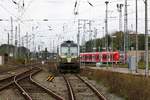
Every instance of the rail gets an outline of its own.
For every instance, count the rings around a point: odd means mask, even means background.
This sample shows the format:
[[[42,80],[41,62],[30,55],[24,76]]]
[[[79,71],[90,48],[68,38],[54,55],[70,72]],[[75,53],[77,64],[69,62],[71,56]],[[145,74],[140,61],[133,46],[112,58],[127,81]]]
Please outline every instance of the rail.
[[[63,77],[67,85],[67,86],[69,93],[69,100],[76,100],[75,97],[72,87],[70,83],[65,76],[64,74]]]
[[[75,76],[77,77],[83,82],[96,94],[100,100],[107,100],[105,96],[100,93],[95,87],[88,82],[83,79],[78,75]]]
[[[48,89],[37,82],[32,79],[32,75],[34,74],[30,74],[30,81],[36,85],[40,87],[50,94],[52,96],[58,100],[64,100],[64,98],[62,98],[62,97],[58,95],[54,92]]]

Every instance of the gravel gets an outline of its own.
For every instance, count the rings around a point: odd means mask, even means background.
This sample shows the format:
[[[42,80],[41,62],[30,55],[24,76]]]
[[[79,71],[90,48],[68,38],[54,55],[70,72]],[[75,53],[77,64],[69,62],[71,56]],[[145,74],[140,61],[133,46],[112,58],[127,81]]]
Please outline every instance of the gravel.
[[[32,83],[31,82],[29,79],[24,79],[18,82],[21,87],[23,87],[26,92],[30,95],[33,100],[55,100],[51,95],[46,92],[41,88],[37,86]]]
[[[39,73],[34,76],[33,79],[41,84],[47,88],[53,91],[67,100],[69,100],[68,97],[68,92],[65,81],[64,80],[62,76],[55,76],[54,80],[52,82],[48,81],[47,80],[48,76],[51,75],[53,75],[48,72],[43,71]],[[69,74],[66,76],[68,76],[73,88],[77,100],[98,100],[98,99],[92,91],[83,83],[76,77],[72,76],[74,75]],[[81,77],[84,79],[88,81],[93,85],[103,94],[104,94],[105,98],[106,96],[108,100],[124,100],[124,99],[120,97],[115,95],[116,94],[109,93],[107,88],[101,83],[97,83],[96,81],[87,79],[87,77]]]
[[[69,100],[68,97],[68,92],[65,82],[63,78],[58,76],[55,76],[54,80],[52,82],[48,81],[47,80],[48,76],[51,75],[53,75],[47,72],[43,71],[39,73],[33,77],[33,79],[41,84],[47,88],[51,90],[57,94],[61,96],[67,100]]]
[[[9,88],[11,89],[6,89],[2,91],[0,91],[0,100],[25,100],[23,96],[21,95],[19,90],[15,88]]]
[[[23,67],[25,68],[18,68],[14,70],[10,70],[6,72],[0,74],[0,80],[1,80],[14,75],[17,75],[30,69]]]
[[[76,77],[77,76],[71,75],[67,75],[69,76],[69,80],[73,88],[73,90],[75,93],[76,99],[79,100],[99,100],[97,96],[96,97],[95,93],[93,93],[93,91],[88,87],[86,87],[88,86]]]
[[[106,87],[101,83],[100,82],[98,83],[94,80],[90,80],[86,78],[88,77],[81,77],[85,79],[83,80],[87,80],[89,82],[99,90],[108,100],[126,100],[122,98],[118,96],[117,96],[114,94],[108,92],[108,88]]]

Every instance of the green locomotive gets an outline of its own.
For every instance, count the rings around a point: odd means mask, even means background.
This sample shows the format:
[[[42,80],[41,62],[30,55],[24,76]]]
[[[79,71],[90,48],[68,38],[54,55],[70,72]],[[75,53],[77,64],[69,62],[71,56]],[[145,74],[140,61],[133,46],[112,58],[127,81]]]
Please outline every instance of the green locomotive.
[[[58,68],[59,72],[79,72],[80,70],[80,59],[78,55],[78,45],[72,41],[68,40],[69,41],[65,41],[60,45],[59,54],[59,59]]]

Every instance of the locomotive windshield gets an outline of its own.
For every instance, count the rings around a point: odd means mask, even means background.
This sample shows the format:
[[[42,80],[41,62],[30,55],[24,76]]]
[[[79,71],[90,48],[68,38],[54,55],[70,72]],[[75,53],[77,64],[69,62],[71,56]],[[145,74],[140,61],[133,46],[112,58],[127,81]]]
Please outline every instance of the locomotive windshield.
[[[77,56],[78,51],[77,53],[77,47],[70,47],[70,52],[71,56]]]
[[[77,56],[77,47],[61,47],[61,54],[67,56]]]
[[[69,49],[68,51],[68,47],[61,47],[61,54],[64,55],[68,55]]]

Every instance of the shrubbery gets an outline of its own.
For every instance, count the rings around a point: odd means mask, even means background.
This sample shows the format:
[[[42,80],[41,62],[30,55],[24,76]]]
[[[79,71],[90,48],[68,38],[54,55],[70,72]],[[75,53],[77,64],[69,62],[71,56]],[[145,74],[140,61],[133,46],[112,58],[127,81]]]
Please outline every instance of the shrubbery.
[[[127,100],[150,100],[150,79],[148,78],[143,77],[145,76],[137,76],[129,74],[123,74],[114,72],[99,70],[93,71],[95,70],[88,69],[87,70],[83,70],[82,73],[82,74],[87,76],[91,79],[92,79],[102,82],[105,86],[109,87],[109,92],[116,93],[118,95],[123,97]]]

